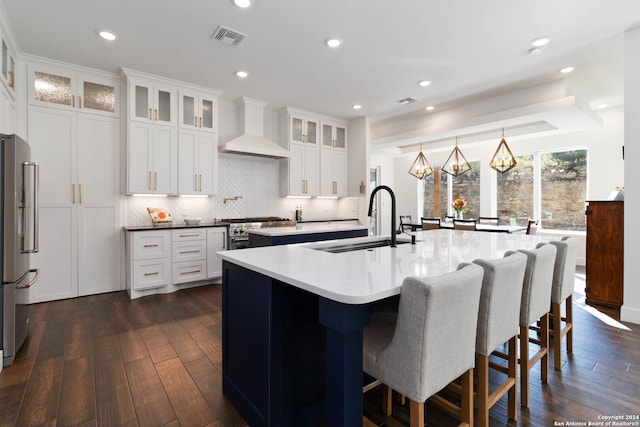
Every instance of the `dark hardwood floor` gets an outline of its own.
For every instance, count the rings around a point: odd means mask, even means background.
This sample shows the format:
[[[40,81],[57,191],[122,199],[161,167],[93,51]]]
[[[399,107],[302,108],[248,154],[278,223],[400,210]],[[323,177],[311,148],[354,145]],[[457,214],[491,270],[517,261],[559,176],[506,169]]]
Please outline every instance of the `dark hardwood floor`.
[[[151,296],[130,301],[125,291],[33,305],[29,337],[14,363],[0,372],[0,426],[207,426],[228,427],[245,426],[244,421],[222,395],[221,376],[221,286],[215,285],[179,291],[175,294]],[[517,423],[506,419],[506,397],[491,412],[491,426],[555,426],[554,422],[598,421],[601,415],[640,415],[640,326],[617,323],[588,310],[579,294],[574,294],[574,354],[563,354],[564,367],[560,373],[551,370],[548,384],[540,384],[539,369],[533,368],[531,387],[532,402],[530,409],[520,409]],[[365,413],[376,425],[394,427],[408,424],[408,405],[395,404],[393,416],[385,418],[380,411],[380,389],[375,389],[365,394]],[[444,427],[456,425],[455,420],[427,404],[427,426]]]

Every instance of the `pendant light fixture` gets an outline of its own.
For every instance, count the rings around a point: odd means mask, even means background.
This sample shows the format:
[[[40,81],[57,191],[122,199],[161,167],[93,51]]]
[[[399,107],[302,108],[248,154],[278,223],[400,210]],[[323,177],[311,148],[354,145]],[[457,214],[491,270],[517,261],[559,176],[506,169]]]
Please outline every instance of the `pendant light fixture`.
[[[502,138],[498,147],[493,157],[490,162],[490,167],[501,173],[505,173],[517,165],[517,162],[506,142],[504,138],[504,127],[502,130]]]
[[[417,157],[413,163],[408,173],[417,178],[422,179],[434,173],[433,169],[427,160],[422,151],[422,142],[420,145],[420,151]]]
[[[443,172],[447,173],[456,177],[469,171],[473,169],[465,157],[460,150],[457,145],[457,136],[456,138],[456,143],[454,148],[452,152],[441,169]]]

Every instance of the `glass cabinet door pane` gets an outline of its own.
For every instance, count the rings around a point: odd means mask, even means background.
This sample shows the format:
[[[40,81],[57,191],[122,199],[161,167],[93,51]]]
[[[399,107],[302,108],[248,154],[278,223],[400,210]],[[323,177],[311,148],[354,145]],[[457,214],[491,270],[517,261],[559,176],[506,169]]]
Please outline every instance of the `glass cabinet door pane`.
[[[291,140],[297,142],[302,142],[303,140],[303,123],[302,119],[296,117],[292,117],[291,130]]]
[[[323,124],[322,127],[322,145],[326,147],[331,147],[333,146],[332,133],[332,126],[327,124]]]
[[[213,121],[214,115],[213,100],[202,99],[202,122],[201,127],[209,129],[213,129]]]
[[[2,40],[2,74],[7,80],[8,74],[7,76],[8,69],[7,65],[8,61],[7,62],[8,56],[8,49],[6,44],[4,40]]]
[[[307,121],[307,143],[316,144],[317,144],[317,132],[318,126],[317,122],[313,121]]]
[[[86,108],[96,110],[110,112],[115,112],[115,87],[84,81],[83,84],[83,103],[82,108]]]
[[[144,118],[151,119],[150,107],[149,102],[149,89],[148,87],[136,85],[135,88],[135,116],[140,118]]]
[[[184,125],[197,126],[197,119],[195,109],[195,98],[187,95],[183,95],[182,102],[183,100],[183,116],[182,120]]]
[[[67,77],[59,76],[52,74],[35,71],[34,92],[35,101],[54,103],[63,105],[72,106],[72,85],[71,78]]]
[[[339,148],[346,148],[346,129],[342,127],[336,127],[336,147]]]
[[[170,92],[159,90],[158,93],[158,113],[157,121],[171,122],[171,113],[170,109],[171,101],[171,96]]]

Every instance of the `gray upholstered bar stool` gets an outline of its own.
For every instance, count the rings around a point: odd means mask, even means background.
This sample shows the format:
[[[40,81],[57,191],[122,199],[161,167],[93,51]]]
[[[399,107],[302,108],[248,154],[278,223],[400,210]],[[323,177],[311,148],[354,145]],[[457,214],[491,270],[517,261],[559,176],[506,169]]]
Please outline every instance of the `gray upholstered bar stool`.
[[[424,427],[424,401],[462,375],[462,424],[473,425],[473,370],[475,354],[475,342],[480,295],[484,271],[477,265],[469,264],[454,272],[427,278],[408,277],[403,280],[397,315],[390,312],[372,313],[370,326],[365,327],[363,335],[363,366],[365,372],[381,381],[385,385],[383,410],[387,415],[391,415],[391,393],[393,389],[410,399],[410,427]]]
[[[552,330],[549,334],[553,337],[554,359],[554,370],[561,370],[562,363],[561,354],[562,338],[566,336],[566,343],[567,353],[572,353],[572,337],[573,327],[572,304],[572,295],[575,284],[575,278],[577,251],[578,244],[577,239],[568,236],[562,238],[561,241],[554,241],[548,242],[557,248],[557,252],[554,270],[552,291],[551,298],[551,310]],[[565,317],[561,315],[563,302],[565,305]],[[561,325],[564,320],[564,327]]]
[[[476,341],[476,388],[477,426],[485,427],[489,426],[489,410],[508,392],[508,418],[515,420],[517,416],[517,377],[518,357],[517,338],[519,331],[520,305],[527,258],[523,253],[514,252],[509,256],[494,260],[479,260],[472,261],[484,269],[484,274],[479,308]],[[508,341],[507,367],[490,362],[489,357],[494,351]],[[507,375],[506,379],[489,393],[489,371],[490,367]],[[438,395],[431,398],[430,401],[447,411],[456,408],[454,402],[446,400],[444,396]],[[451,384],[451,389],[457,391],[457,384]]]
[[[548,377],[549,329],[549,313],[554,266],[557,251],[555,246],[548,244],[540,243],[535,250],[522,250],[518,251],[527,255],[527,265],[523,285],[520,314],[520,332],[519,336],[520,348],[520,377],[521,405],[528,408],[530,400],[529,393],[529,371],[540,360],[541,381],[546,384]],[[529,358],[529,326],[540,320],[540,330],[539,349],[533,356]],[[513,253],[508,251],[506,257]]]

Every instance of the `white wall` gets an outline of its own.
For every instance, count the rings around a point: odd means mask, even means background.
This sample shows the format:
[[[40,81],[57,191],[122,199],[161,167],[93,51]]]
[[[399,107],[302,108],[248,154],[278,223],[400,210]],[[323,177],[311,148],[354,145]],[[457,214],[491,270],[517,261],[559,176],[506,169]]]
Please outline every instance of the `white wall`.
[[[624,223],[624,301],[621,311],[621,320],[640,324],[640,287],[637,282],[640,275],[640,264],[638,260],[640,256],[640,246],[637,242],[637,238],[640,234],[640,226],[633,216],[640,211],[640,167],[640,112],[640,57],[638,53],[640,49],[640,28],[636,28],[625,33],[625,176],[625,218],[630,219]]]
[[[396,202],[397,216],[404,212],[398,208],[398,187],[395,182],[395,163],[393,158],[377,155],[370,155],[370,168],[380,168],[380,173],[378,177],[378,185],[386,185],[393,189],[396,197]],[[380,229],[378,235],[391,235],[391,200],[389,196],[386,192],[378,192],[376,198],[380,196],[380,207],[379,211],[380,217]],[[365,208],[368,209],[368,199]],[[369,189],[368,194],[371,194],[371,189]],[[396,221],[398,224],[398,217]]]

